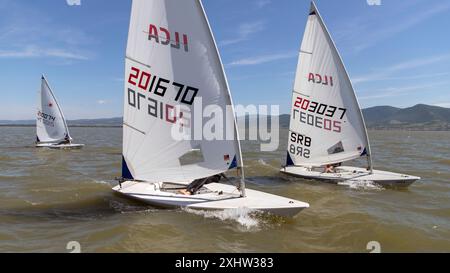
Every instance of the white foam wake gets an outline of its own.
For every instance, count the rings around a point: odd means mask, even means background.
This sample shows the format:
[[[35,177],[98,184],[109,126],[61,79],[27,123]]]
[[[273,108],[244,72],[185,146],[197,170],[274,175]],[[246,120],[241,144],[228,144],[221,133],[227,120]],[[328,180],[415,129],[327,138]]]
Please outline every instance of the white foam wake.
[[[261,165],[265,167],[267,167],[278,171],[279,170],[278,168],[273,166],[269,163],[267,162],[263,159],[259,159],[258,162]]]
[[[106,181],[92,179],[93,183],[98,184],[106,185],[110,185],[110,183]]]
[[[262,165],[267,166],[269,165],[265,160],[261,159],[259,159],[258,162],[259,163]]]
[[[352,189],[365,190],[383,190],[383,187],[373,181],[367,180],[345,180],[347,181],[338,182],[338,185],[347,186]]]
[[[114,200],[110,200],[109,202],[109,206],[116,211],[122,214],[126,214],[145,213],[149,213],[158,211],[158,209],[157,209],[142,205],[135,205],[124,203]]]
[[[190,208],[183,209],[187,212],[202,216],[206,218],[213,218],[218,219],[224,221],[232,221],[236,222],[241,226],[248,230],[258,228],[260,225],[260,221],[257,217],[258,213],[256,210],[252,210],[247,208],[242,208],[221,210],[211,211],[190,209]]]

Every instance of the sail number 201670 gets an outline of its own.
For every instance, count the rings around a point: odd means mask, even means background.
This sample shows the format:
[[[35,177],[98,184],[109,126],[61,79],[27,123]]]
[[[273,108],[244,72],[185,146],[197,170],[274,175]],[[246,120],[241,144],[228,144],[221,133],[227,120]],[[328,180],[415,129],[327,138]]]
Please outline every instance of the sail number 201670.
[[[152,116],[166,121],[172,123],[176,123],[178,119],[183,118],[183,114],[181,111],[177,114],[177,108],[173,105],[157,100],[157,98],[165,98],[167,94],[171,93],[175,104],[184,104],[189,106],[193,104],[197,95],[198,95],[199,89],[160,77],[134,67],[132,67],[128,79],[128,83],[136,87],[141,91],[145,91],[145,93],[138,92],[128,87],[128,104],[131,106],[140,110],[142,104],[146,103],[148,107],[148,114]],[[147,96],[144,94],[148,92]],[[150,97],[153,93],[154,96]]]
[[[183,103],[188,105],[192,105],[199,91],[199,89],[179,83],[168,80],[149,73],[141,70],[135,67],[130,68],[132,71],[129,76],[128,83],[138,87],[138,88],[149,92],[161,97],[165,97],[167,90],[171,84],[175,90],[176,88],[176,94],[175,101]]]

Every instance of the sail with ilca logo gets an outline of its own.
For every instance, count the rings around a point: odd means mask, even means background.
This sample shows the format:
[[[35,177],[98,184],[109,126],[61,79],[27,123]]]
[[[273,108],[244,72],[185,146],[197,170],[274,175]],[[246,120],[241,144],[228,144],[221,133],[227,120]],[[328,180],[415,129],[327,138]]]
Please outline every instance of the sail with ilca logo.
[[[337,182],[348,180],[373,181],[382,184],[388,185],[407,186],[420,178],[412,176],[381,171],[373,170],[370,144],[363,116],[349,76],[335,45],[314,2],[312,2],[299,54],[299,60],[296,73],[291,104],[291,114],[286,162],[281,172],[299,177]],[[345,167],[341,166],[343,162],[351,161],[363,157],[367,157],[367,168]]]
[[[226,111],[227,107],[233,109],[233,103],[221,60],[206,16],[200,0],[133,0],[125,64],[123,147],[122,176],[120,183],[114,190],[129,197],[154,205],[166,207],[186,207],[194,209],[216,210],[246,208],[264,211],[287,216],[293,216],[310,205],[302,202],[257,191],[246,189],[241,150],[234,111]],[[234,128],[234,135],[231,139],[177,138],[172,134],[174,126],[193,127],[198,123],[203,126],[207,120],[186,118],[198,109],[207,106],[219,108],[224,115],[224,128]],[[226,179],[225,172],[238,168],[240,176],[234,183],[228,184],[218,182]],[[198,155],[197,160],[184,160],[194,153]]]

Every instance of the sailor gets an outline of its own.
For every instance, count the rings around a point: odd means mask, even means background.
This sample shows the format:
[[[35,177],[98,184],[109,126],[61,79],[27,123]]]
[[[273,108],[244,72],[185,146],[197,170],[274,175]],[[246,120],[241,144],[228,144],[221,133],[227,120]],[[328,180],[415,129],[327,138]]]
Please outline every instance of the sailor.
[[[60,145],[70,144],[70,138],[66,133],[66,135],[63,141],[57,144]]]
[[[227,177],[223,174],[218,174],[210,177],[194,180],[192,183],[187,186],[187,188],[179,191],[181,194],[188,195],[193,195],[198,191],[205,185],[213,183],[217,183],[223,178],[227,179]]]
[[[328,163],[325,167],[325,171],[323,172],[328,173],[334,173],[334,169],[333,165],[329,164]]]
[[[325,173],[336,173],[336,168],[340,167],[341,165],[342,167],[342,163],[337,163],[335,164],[330,164],[326,165],[325,169]]]

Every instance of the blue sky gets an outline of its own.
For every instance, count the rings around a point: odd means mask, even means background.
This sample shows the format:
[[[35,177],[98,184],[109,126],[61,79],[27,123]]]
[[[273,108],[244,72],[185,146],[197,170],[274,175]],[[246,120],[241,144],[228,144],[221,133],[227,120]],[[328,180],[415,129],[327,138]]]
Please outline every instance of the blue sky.
[[[34,118],[41,73],[46,73],[68,119],[109,117],[122,116],[122,103],[124,58],[130,11],[131,0],[81,0],[81,6],[68,6],[65,0],[0,0],[0,113],[0,119],[30,119]],[[388,105],[406,107],[421,103],[450,107],[450,1],[428,0],[381,0],[381,6],[369,6],[366,0],[317,0],[317,5],[338,47],[353,82],[362,106]],[[224,64],[234,99],[236,104],[280,104],[282,113],[288,113],[298,52],[309,8],[309,0],[204,0],[204,5],[214,32]]]

